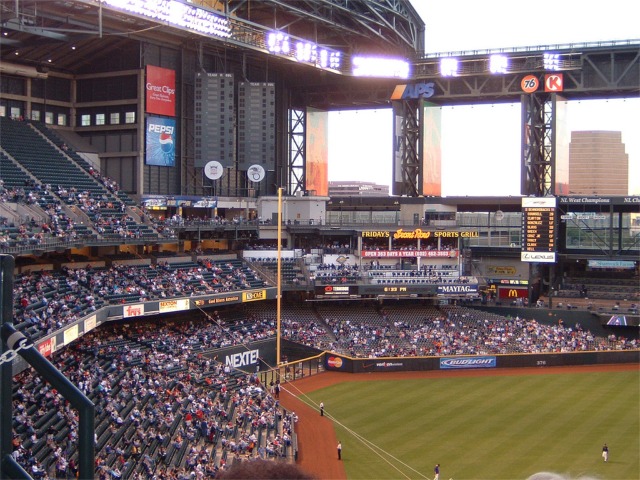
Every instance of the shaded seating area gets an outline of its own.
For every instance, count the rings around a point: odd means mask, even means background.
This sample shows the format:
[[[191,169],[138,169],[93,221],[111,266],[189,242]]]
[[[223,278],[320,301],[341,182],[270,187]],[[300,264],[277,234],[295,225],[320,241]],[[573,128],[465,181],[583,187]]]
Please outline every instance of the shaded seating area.
[[[106,177],[102,176],[79,155],[66,147],[59,137],[42,123],[18,121],[2,117],[0,127],[3,133],[1,141],[2,149],[10,155],[23,169],[17,168],[5,159],[2,167],[6,162],[10,181],[14,182],[22,180],[22,188],[31,185],[35,187],[24,193],[27,199],[30,193],[45,210],[49,205],[61,202],[70,206],[76,206],[86,213],[95,225],[100,234],[107,238],[117,239],[124,238],[140,238],[146,240],[157,240],[158,234],[151,226],[135,221],[126,214],[126,207],[136,204],[126,193],[119,191],[116,184]],[[48,185],[46,193],[40,188],[34,188],[41,185]]]

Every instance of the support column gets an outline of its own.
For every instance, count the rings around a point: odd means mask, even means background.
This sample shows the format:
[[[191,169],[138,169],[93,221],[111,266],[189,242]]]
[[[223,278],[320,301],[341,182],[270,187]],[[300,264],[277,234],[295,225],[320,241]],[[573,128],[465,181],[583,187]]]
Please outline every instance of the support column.
[[[521,193],[524,195],[545,196],[553,194],[554,172],[554,154],[555,136],[553,128],[554,113],[552,106],[552,94],[546,93],[534,93],[521,96],[522,116],[522,129],[521,150],[522,156]]]

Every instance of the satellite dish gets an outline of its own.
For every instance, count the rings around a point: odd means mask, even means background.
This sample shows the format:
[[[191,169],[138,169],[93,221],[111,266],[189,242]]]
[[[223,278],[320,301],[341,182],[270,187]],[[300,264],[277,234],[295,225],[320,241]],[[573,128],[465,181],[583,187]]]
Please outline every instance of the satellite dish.
[[[209,161],[204,167],[204,173],[206,177],[212,180],[216,180],[222,177],[224,169],[221,163],[217,161]]]
[[[494,215],[495,220],[500,221],[502,221],[504,218],[504,212],[501,210],[497,210]]]
[[[255,165],[251,165],[247,171],[247,176],[249,180],[254,183],[261,182],[265,177],[266,172],[262,166],[257,164],[253,164]]]

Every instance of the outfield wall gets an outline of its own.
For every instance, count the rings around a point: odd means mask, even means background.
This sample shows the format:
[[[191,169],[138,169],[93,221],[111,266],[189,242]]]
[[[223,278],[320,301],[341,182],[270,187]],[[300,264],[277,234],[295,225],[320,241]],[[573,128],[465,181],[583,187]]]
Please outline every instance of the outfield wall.
[[[571,366],[590,365],[640,363],[640,350],[621,351],[529,354],[462,356],[424,357],[393,357],[361,359],[328,353],[325,354],[325,370],[330,371],[336,371],[350,373],[447,370],[513,368]]]

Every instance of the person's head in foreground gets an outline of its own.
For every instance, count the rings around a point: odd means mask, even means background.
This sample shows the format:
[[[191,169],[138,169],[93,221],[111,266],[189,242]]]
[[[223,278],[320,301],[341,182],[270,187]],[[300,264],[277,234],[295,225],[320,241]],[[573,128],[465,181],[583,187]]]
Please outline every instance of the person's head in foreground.
[[[300,469],[297,465],[288,463],[256,459],[237,462],[224,470],[219,471],[215,477],[216,479],[229,480],[242,480],[240,479],[254,480],[258,479],[263,480],[317,480],[316,478]]]

